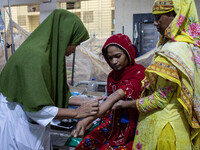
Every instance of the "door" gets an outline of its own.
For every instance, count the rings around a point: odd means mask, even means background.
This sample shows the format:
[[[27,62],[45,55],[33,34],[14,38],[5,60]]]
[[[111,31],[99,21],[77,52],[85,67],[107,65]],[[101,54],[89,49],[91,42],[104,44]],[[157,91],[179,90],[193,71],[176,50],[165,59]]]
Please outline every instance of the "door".
[[[139,51],[140,55],[142,55],[155,48],[157,43],[159,39],[159,33],[156,28],[153,24],[154,18],[153,14],[147,13],[149,14],[134,14],[133,17],[133,35],[134,43],[137,47]]]

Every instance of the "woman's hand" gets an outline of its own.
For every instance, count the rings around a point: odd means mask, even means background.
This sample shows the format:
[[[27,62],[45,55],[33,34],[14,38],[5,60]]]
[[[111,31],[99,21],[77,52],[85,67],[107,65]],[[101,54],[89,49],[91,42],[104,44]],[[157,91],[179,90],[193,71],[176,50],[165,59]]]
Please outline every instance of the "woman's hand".
[[[84,118],[88,116],[95,115],[96,115],[99,109],[99,102],[100,98],[95,98],[97,99],[89,100],[87,101],[75,110],[77,115],[76,118]]]
[[[103,100],[107,97],[105,96],[99,96],[101,97],[96,97],[89,99],[91,100],[84,101],[84,102],[81,106],[76,109],[77,116],[75,117],[78,118],[84,118],[90,116],[96,115],[98,113],[99,109],[99,101],[102,100]]]
[[[114,104],[112,108],[112,110],[123,108],[132,108],[136,109],[137,108],[136,105],[136,100],[132,100],[126,101],[120,100]]]
[[[121,109],[119,108],[124,108],[124,102],[126,101],[121,100],[117,101],[112,107],[112,110]]]
[[[84,118],[89,116],[93,116],[97,114],[99,110],[99,100],[102,100],[103,97],[94,97],[96,98],[89,99],[84,101],[77,109],[61,108],[58,109],[58,112],[54,119],[58,119],[75,118]]]

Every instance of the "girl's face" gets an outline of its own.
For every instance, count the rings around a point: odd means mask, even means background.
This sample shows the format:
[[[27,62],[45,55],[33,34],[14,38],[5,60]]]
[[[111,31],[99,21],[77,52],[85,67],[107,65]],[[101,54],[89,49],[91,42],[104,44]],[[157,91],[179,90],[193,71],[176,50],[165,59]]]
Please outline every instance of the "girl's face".
[[[171,11],[173,12],[171,12],[164,14],[160,14],[154,15],[154,27],[155,25],[158,31],[158,33],[159,31],[161,35],[164,35],[165,31],[165,30],[173,20],[175,16],[175,12]]]
[[[116,46],[112,45],[110,45],[107,49],[107,57],[109,62],[113,69],[118,71],[123,69],[124,68],[129,64],[129,60],[123,50],[122,50]]]
[[[76,45],[69,45],[66,50],[65,55],[68,56],[75,52],[76,48]]]

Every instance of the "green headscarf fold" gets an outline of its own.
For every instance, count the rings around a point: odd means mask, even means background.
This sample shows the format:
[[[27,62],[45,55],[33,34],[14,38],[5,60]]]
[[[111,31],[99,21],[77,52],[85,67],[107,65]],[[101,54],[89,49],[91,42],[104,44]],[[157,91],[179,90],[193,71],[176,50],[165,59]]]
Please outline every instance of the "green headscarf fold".
[[[0,91],[5,97],[6,95],[8,101],[13,102],[17,102],[23,105],[24,110],[31,112],[35,112],[43,108],[44,106],[53,105],[60,107],[67,107],[70,94],[69,88],[66,81],[66,75],[65,54],[67,46],[72,45],[76,45],[88,39],[89,37],[88,33],[81,21],[76,15],[65,10],[54,10],[35,30],[22,44],[14,54],[10,58],[1,73],[0,78]]]

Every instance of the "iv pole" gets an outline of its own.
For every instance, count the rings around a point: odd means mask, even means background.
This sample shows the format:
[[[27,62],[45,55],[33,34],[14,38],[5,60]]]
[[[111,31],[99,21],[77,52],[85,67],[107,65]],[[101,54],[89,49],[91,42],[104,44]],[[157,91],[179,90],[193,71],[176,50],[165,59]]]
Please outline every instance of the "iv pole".
[[[5,20],[6,22],[5,17],[5,8],[4,11],[4,27],[5,25],[4,30],[4,39],[6,40],[4,40],[5,54],[5,59],[7,63],[8,58],[7,49],[7,42],[6,35],[7,37],[6,33],[7,35],[6,30],[6,24]]]
[[[13,29],[12,22],[11,11],[10,4],[10,0],[8,0],[9,12],[9,19],[10,23],[11,37],[11,43],[12,41],[11,45],[11,49],[12,55],[15,51],[15,49],[13,37]]]

